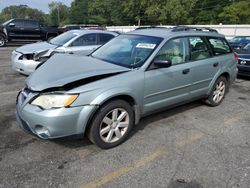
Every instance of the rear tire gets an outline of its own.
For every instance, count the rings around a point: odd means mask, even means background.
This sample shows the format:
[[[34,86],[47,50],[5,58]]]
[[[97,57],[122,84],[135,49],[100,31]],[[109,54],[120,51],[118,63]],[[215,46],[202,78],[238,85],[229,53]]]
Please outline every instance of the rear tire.
[[[90,140],[99,147],[103,149],[108,149],[117,146],[126,140],[134,124],[134,113],[131,106],[126,102],[122,100],[113,100],[103,105],[98,111],[94,117],[92,122],[89,128],[87,135]]]
[[[220,105],[223,100],[225,97],[227,90],[228,92],[228,87],[229,87],[227,79],[223,76],[222,76],[218,78],[214,84],[211,92],[209,96],[205,101],[206,104],[213,107],[216,106]]]
[[[0,34],[0,47],[4,47],[6,44],[6,39],[4,35],[2,34]]]

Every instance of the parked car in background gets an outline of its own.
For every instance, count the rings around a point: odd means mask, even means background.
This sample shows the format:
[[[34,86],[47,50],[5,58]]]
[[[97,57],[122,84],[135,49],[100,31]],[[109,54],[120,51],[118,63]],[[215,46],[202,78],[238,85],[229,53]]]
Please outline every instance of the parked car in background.
[[[18,48],[12,52],[12,65],[13,69],[23,74],[28,75],[32,73],[48,59],[55,53],[65,53],[81,55],[87,55],[89,54],[100,46],[107,42],[111,39],[118,35],[117,33],[105,31],[83,30],[72,30],[58,36],[54,38],[49,41],[44,42],[40,42],[26,45]]]
[[[77,30],[82,28],[78,25],[66,25],[62,27],[61,27],[65,33],[66,32],[72,30]]]
[[[5,22],[1,25],[0,26],[0,47],[5,46],[8,41],[18,40],[19,41],[21,40],[26,41],[31,40],[33,41],[37,40],[41,40],[45,41],[52,38],[57,36],[63,32],[63,30],[59,28],[55,27],[51,27],[45,26],[39,22],[35,20],[25,19],[12,19]]]
[[[104,27],[99,25],[91,24],[80,24],[80,28],[82,29],[93,30],[108,30]]]
[[[236,51],[238,55],[238,65],[237,65],[239,70],[238,75],[249,76],[250,76],[250,43],[248,44],[244,47],[241,49]]]
[[[234,54],[224,36],[213,31],[196,28],[178,27],[173,29],[157,28],[143,29],[120,35],[99,48],[88,56],[73,56],[62,54],[54,55],[42,66],[27,79],[25,88],[18,94],[16,107],[17,111],[17,119],[21,128],[43,139],[47,139],[75,135],[87,135],[90,140],[101,148],[110,148],[121,144],[128,136],[133,126],[139,122],[140,118],[148,114],[167,108],[203,98],[211,106],[217,106],[222,102],[231,83],[235,80],[237,73],[237,62]]]
[[[249,43],[250,43],[250,36],[237,36],[235,37],[230,40],[229,41],[230,44],[233,49],[240,49],[242,48]]]

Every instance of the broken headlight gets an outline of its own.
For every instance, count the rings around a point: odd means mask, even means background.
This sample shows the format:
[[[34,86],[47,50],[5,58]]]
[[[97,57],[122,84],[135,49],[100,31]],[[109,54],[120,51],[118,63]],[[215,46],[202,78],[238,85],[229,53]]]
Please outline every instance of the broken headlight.
[[[39,61],[41,58],[49,56],[48,51],[47,49],[46,51],[38,52],[39,53],[34,53],[33,60],[35,61]]]

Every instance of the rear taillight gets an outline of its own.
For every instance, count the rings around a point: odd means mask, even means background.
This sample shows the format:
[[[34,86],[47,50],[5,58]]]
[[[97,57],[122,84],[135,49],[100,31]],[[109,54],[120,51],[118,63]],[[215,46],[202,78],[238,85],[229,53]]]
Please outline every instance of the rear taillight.
[[[234,59],[237,64],[238,62],[238,55],[235,51],[234,53]]]

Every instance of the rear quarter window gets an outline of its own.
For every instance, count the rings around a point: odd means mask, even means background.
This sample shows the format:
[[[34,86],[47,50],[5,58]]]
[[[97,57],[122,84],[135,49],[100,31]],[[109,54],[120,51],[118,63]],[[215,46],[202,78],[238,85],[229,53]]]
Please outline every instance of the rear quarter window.
[[[213,52],[213,53],[215,56],[227,54],[232,52],[232,51],[228,44],[224,38],[208,38],[208,40],[212,48]]]
[[[200,37],[192,36],[194,37],[189,37],[189,41],[190,51],[191,52],[190,55],[191,61],[195,61],[199,60],[206,59],[212,56],[211,52],[207,43],[206,42],[204,37]]]

